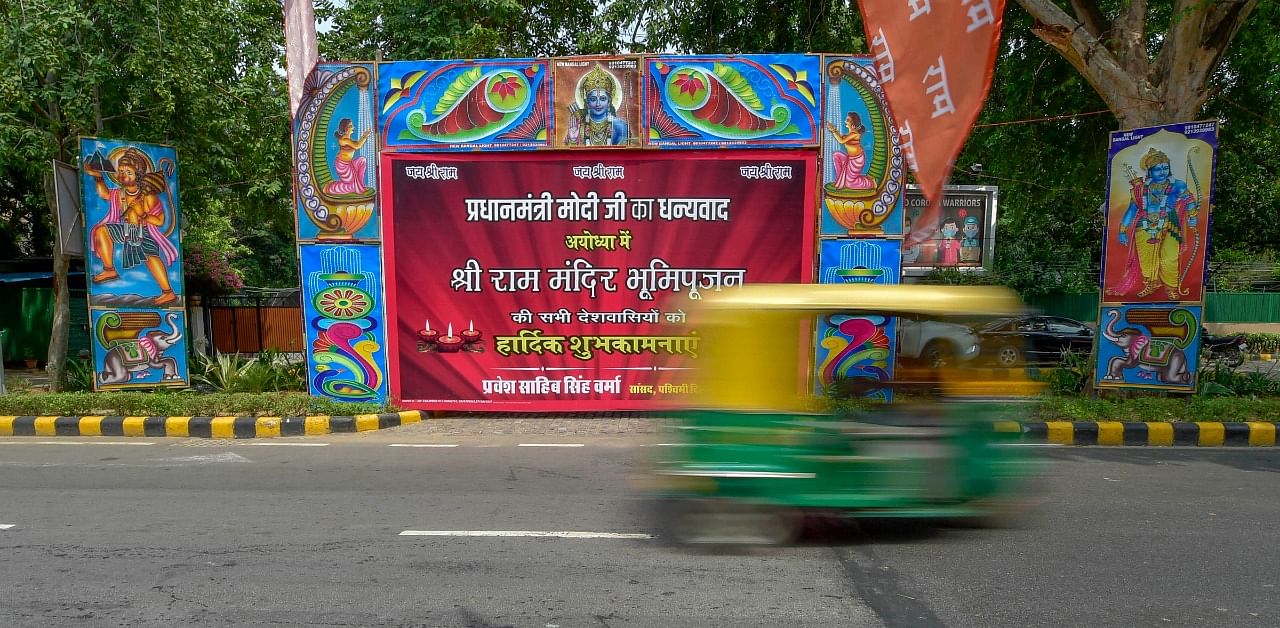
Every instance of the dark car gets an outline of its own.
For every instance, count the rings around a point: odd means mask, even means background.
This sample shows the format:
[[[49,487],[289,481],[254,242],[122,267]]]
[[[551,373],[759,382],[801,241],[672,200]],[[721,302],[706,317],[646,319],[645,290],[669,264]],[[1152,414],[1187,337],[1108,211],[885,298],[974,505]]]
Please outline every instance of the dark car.
[[[1029,316],[1001,319],[990,323],[975,330],[979,337],[982,356],[1003,367],[1010,367],[1025,364],[1057,364],[1067,351],[1090,353],[1094,343],[1094,332],[1086,325],[1078,321],[1066,318],[1047,316]]]

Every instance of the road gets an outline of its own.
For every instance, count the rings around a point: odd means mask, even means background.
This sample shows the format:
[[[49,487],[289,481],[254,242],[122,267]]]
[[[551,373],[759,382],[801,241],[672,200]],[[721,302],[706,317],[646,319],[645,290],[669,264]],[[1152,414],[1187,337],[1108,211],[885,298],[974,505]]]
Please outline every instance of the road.
[[[820,527],[795,547],[721,555],[674,550],[644,536],[653,532],[628,481],[659,448],[654,434],[504,434],[431,432],[411,426],[378,432],[315,438],[233,441],[170,439],[0,438],[0,589],[0,626],[507,626],[549,628],[589,626],[1280,626],[1280,451],[1228,449],[1045,449],[1052,462],[1038,516],[1018,529],[949,529],[870,523]],[[502,532],[516,536],[410,536],[405,531],[440,533]],[[592,538],[519,536],[547,532],[599,532]]]

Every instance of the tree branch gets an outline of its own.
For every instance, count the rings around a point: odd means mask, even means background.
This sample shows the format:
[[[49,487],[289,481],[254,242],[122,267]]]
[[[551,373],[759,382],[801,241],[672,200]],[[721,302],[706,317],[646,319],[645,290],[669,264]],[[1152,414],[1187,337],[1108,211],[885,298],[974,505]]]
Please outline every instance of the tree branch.
[[[1257,4],[1259,0],[1176,0],[1174,7],[1174,20],[1156,61],[1157,76],[1166,77],[1170,84],[1166,86],[1167,100],[1181,105],[1175,116],[1182,119],[1195,118],[1212,93],[1209,84],[1210,78],[1221,62],[1230,43]]]
[[[1104,39],[1107,22],[1097,4],[1097,0],[1071,0],[1071,5],[1075,12],[1077,19],[1094,38]]]
[[[1140,80],[1147,80],[1151,69],[1150,58],[1147,51],[1145,30],[1147,13],[1147,0],[1129,0],[1128,6],[1117,18],[1113,24],[1111,44],[1120,65]]]
[[[1071,17],[1051,0],[1016,0],[1034,19],[1033,32],[1062,55],[1091,85],[1118,116],[1136,101],[1144,99],[1144,95],[1138,82],[1096,36],[1089,33],[1086,27]]]

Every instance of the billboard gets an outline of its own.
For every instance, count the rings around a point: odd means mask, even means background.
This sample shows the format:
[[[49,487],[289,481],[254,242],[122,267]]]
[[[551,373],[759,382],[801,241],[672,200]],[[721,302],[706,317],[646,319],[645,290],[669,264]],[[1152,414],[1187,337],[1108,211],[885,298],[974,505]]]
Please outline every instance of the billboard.
[[[846,392],[856,391],[863,396],[890,402],[892,398],[891,390],[876,387],[874,383],[891,379],[895,370],[898,320],[892,316],[835,314],[821,316],[818,321],[815,354],[815,391],[822,394],[830,384],[841,383],[852,385]],[[820,242],[818,283],[863,284],[900,284],[902,241],[897,239],[827,239]]]
[[[86,267],[92,350],[95,365],[94,390],[109,390],[148,387],[186,387],[188,383],[187,343],[185,333],[185,308],[176,152],[172,147],[96,138],[80,138],[81,182],[86,229]]]
[[[1160,388],[1175,391],[1194,392],[1196,388],[1202,314],[1202,307],[1197,305],[1164,304],[1160,305],[1136,304],[1130,305],[1103,306],[1101,313],[1097,355],[1098,361],[1095,384],[1100,387],[1127,387]]]
[[[641,109],[640,76],[642,66],[640,57],[574,57],[554,60],[553,64],[554,124],[555,147],[567,148],[604,147],[638,147],[641,143],[640,113]]]
[[[826,56],[825,61],[826,83],[822,150],[823,160],[821,234],[825,236],[903,236],[903,188],[905,184],[905,168],[900,138],[891,115],[871,57],[842,57]]]
[[[690,391],[684,377],[700,351],[696,320],[688,318],[689,306],[706,294],[754,283],[812,281],[814,214],[817,169],[814,151],[768,150],[682,153],[678,161],[658,152],[583,151],[455,155],[382,154],[381,171],[384,196],[388,332],[392,396],[412,408],[539,411],[641,409]]]
[[[924,275],[935,269],[953,268],[957,269],[990,270],[994,257],[995,230],[999,188],[992,186],[945,185],[941,209],[931,224],[920,223],[927,204],[918,186],[908,185],[905,196],[905,231],[925,230],[934,234],[922,243],[904,247],[902,259],[904,273],[910,275]]]
[[[376,166],[379,142],[375,121],[373,65],[319,64],[312,71],[294,123],[293,145],[296,185],[297,236],[299,241],[341,241],[377,239],[379,230],[377,211]]]
[[[1186,301],[1202,303],[1217,141],[1217,123],[1212,121],[1154,127],[1115,132],[1110,136],[1106,227],[1104,244],[1103,301],[1109,303]]]

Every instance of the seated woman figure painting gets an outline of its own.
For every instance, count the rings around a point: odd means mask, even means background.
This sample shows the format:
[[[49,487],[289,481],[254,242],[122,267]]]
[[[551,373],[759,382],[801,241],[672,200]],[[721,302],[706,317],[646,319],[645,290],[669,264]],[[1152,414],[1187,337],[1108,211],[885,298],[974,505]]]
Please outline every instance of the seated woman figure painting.
[[[855,112],[849,112],[845,120],[846,133],[842,133],[832,124],[828,122],[826,126],[838,144],[843,148],[843,152],[833,150],[832,157],[835,173],[835,179],[832,185],[836,188],[854,190],[875,189],[875,181],[864,173],[867,163],[867,155],[862,145],[862,139],[866,131],[859,115]]]

